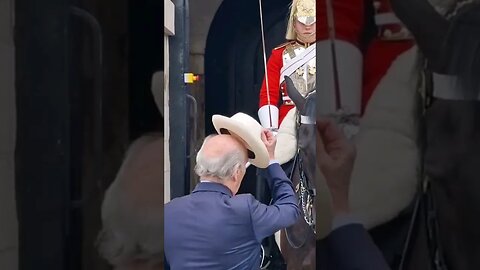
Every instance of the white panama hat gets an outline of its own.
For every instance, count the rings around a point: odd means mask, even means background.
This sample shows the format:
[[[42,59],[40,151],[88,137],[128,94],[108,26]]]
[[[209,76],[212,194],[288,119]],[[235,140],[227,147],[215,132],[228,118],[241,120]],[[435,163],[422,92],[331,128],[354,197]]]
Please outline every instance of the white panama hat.
[[[259,168],[266,168],[269,164],[269,155],[266,147],[261,138],[262,126],[252,117],[244,113],[238,113],[230,117],[219,115],[212,115],[212,122],[218,134],[227,134],[235,136],[243,141],[248,151],[249,162],[253,165]]]

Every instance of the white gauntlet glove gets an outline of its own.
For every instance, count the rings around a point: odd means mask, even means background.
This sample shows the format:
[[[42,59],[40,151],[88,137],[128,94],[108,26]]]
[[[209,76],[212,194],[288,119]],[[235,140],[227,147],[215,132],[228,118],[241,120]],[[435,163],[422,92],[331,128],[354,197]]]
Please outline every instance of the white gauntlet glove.
[[[260,122],[260,123],[263,127],[268,129],[272,131],[275,136],[278,132],[278,128],[279,110],[276,106],[270,105],[264,105],[258,110],[258,114]]]

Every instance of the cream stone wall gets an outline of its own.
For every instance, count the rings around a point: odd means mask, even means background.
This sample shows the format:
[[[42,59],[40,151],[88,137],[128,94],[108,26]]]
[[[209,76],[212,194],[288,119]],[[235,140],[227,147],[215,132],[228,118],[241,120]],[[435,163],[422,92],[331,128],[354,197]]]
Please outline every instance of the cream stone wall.
[[[164,0],[164,42],[164,81],[163,79],[164,87],[164,111],[163,109],[164,117],[164,200],[166,204],[170,199],[170,165],[169,140],[170,136],[169,125],[169,86],[169,36],[175,35],[175,27],[174,23],[175,19],[174,15],[174,11],[175,5],[169,0]]]

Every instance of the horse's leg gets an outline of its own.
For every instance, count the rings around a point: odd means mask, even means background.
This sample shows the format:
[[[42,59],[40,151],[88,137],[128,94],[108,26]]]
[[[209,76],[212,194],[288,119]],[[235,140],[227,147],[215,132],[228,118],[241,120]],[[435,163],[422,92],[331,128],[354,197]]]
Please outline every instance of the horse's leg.
[[[312,232],[308,236],[307,243],[300,248],[296,249],[290,246],[286,240],[284,232],[282,232],[282,238],[281,236],[282,246],[282,254],[284,255],[287,265],[288,270],[316,270],[316,254],[315,252],[316,248],[315,237]]]

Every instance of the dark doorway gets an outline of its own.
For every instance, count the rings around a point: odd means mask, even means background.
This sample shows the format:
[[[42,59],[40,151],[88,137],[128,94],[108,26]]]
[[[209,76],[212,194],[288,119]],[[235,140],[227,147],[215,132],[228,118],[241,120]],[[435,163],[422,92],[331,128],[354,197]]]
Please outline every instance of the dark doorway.
[[[61,270],[66,268],[67,247],[65,240],[69,228],[65,222],[69,217],[69,179],[71,163],[70,156],[70,105],[69,101],[67,36],[64,29],[68,22],[68,10],[65,1],[48,1],[41,4],[28,0],[17,0],[15,4],[15,42],[16,118],[15,181],[19,237],[19,270],[42,269]]]
[[[95,244],[101,225],[101,206],[104,193],[115,177],[130,143],[147,132],[163,132],[163,120],[156,106],[151,90],[151,81],[153,73],[163,69],[163,47],[161,26],[163,7],[158,1],[109,0],[100,2],[92,0],[78,0],[75,5],[89,12],[97,20],[102,32],[102,53],[103,63],[100,75],[102,79],[101,89],[95,87],[96,80],[95,67],[95,38],[88,24],[78,16],[72,18],[71,37],[71,69],[79,72],[71,72],[70,79],[72,99],[72,106],[77,109],[72,112],[72,128],[76,128],[72,135],[72,156],[73,161],[71,181],[72,185],[71,190],[74,200],[71,223],[72,232],[68,242],[71,251],[69,255],[69,269],[79,269],[98,270],[109,269],[105,261],[99,257]],[[95,98],[95,91],[101,91],[101,113],[96,113]],[[101,115],[100,125],[94,125]],[[96,143],[100,138],[101,144]]]
[[[227,115],[231,115],[240,111],[247,113],[254,117],[257,117],[259,91],[264,74],[258,0],[239,1],[225,0],[220,7],[211,25],[207,40],[205,56],[205,85],[206,91],[205,95],[206,133],[215,132],[210,120],[212,115],[217,113]],[[266,48],[267,60],[270,55],[272,49],[285,41],[285,34],[290,1],[286,0],[263,0],[263,17],[265,29]]]
[[[114,178],[122,161],[125,150],[128,144],[129,130],[129,78],[128,74],[129,64],[128,0],[117,1],[71,0],[69,4],[70,15],[69,34],[69,69],[70,102],[72,106],[70,122],[72,132],[71,139],[72,159],[69,191],[71,198],[70,219],[65,220],[70,232],[66,242],[69,250],[66,269],[78,270],[83,269],[101,270],[110,268],[106,262],[100,258],[95,245],[101,226],[101,208],[104,192]]]
[[[152,73],[163,69],[162,15],[164,6],[158,1],[96,0],[56,0],[38,5],[32,0],[16,0],[16,27],[17,139],[15,163],[17,208],[19,220],[19,255],[20,269],[81,270],[111,269],[98,255],[95,246],[96,237],[100,229],[100,208],[105,190],[115,177],[129,143],[141,134],[152,131],[163,132],[163,119],[156,108],[150,87]]]
[[[130,35],[129,40],[130,47],[129,52],[129,79],[130,127],[130,139],[133,140],[146,133],[151,132],[159,132],[163,133],[164,121],[155,103],[151,90],[151,82],[153,73],[159,71],[163,71],[164,67],[163,21],[163,2],[156,0],[137,1],[133,0],[129,0],[129,31]]]
[[[212,114],[220,114],[230,116],[238,112],[244,112],[257,119],[259,92],[264,75],[263,56],[258,0],[239,1],[225,0],[220,7],[211,25],[207,40],[205,55],[205,124],[206,134],[215,133],[211,120]],[[263,5],[263,14],[267,60],[273,48],[285,42],[285,33],[288,20],[290,0],[264,0]],[[257,189],[256,173],[253,166],[247,170],[246,178],[239,192],[247,192],[255,194]]]

